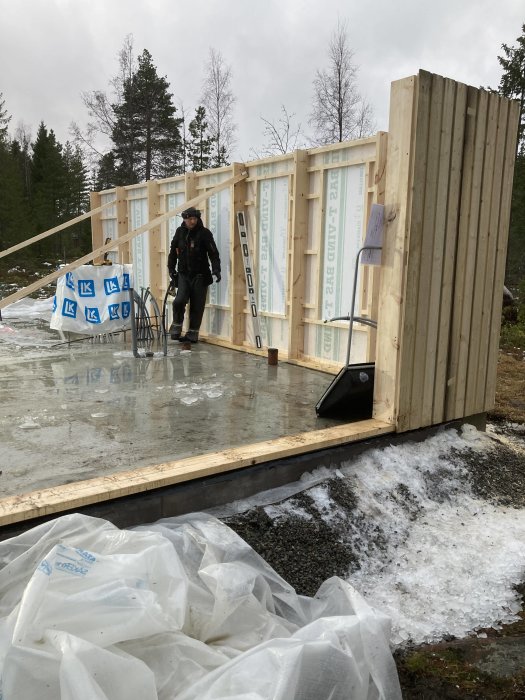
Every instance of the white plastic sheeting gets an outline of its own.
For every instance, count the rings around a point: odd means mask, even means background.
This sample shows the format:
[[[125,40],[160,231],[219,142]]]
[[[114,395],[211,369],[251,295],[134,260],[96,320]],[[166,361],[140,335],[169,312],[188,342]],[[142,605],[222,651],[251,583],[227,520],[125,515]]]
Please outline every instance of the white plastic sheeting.
[[[131,530],[121,530],[103,520],[72,513],[0,543],[0,699],[5,700],[174,700],[331,700],[401,698],[396,670],[387,641],[389,634],[389,619],[370,608],[350,585],[337,577],[324,582],[315,598],[300,596],[229,528],[211,516],[198,513]]]
[[[50,324],[51,329],[94,335],[131,328],[129,288],[133,285],[132,265],[113,264],[100,266],[84,265],[58,279]]]

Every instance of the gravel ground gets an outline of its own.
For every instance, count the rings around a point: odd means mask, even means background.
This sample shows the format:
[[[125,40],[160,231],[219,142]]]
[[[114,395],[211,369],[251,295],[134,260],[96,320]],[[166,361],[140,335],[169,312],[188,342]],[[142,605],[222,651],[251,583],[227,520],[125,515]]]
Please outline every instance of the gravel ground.
[[[372,557],[383,544],[383,534],[378,525],[371,533],[370,525],[355,507],[356,501],[350,481],[337,478],[328,478],[322,486],[344,514],[343,518],[332,517],[326,522],[307,490],[285,500],[292,508],[288,518],[271,519],[263,507],[257,507],[233,517],[224,518],[225,522],[250,544],[267,562],[301,594],[312,596],[324,580],[334,575],[345,578],[358,568],[363,546],[369,550],[365,554]],[[525,646],[525,616],[522,612],[523,621],[499,631],[489,629],[486,634],[463,640],[445,639],[441,644],[414,646],[396,650],[395,656],[404,698],[416,699],[469,698],[505,699],[525,697],[525,664],[511,665],[513,657],[521,659]],[[508,507],[525,508],[525,426],[501,422],[489,424],[487,432],[492,436],[493,445],[483,453],[468,449],[453,452],[454,462],[460,468],[474,495],[491,503]],[[447,498],[447,464],[428,476],[427,489],[436,501]],[[400,484],[391,496],[415,519],[418,511],[418,502],[407,486]],[[298,510],[307,515],[309,519],[293,514]],[[523,596],[525,586],[518,590]]]
[[[348,480],[333,478],[323,482],[328,494],[344,514],[345,518],[331,520],[328,526],[307,490],[287,499],[293,509],[308,513],[309,519],[291,514],[288,518],[275,520],[269,517],[263,507],[257,507],[242,514],[225,519],[226,523],[244,539],[282,576],[301,594],[312,596],[324,580],[334,575],[345,577],[358,566],[358,555],[362,554],[358,547],[368,546],[372,557],[375,547],[381,547],[383,535],[379,529],[371,532],[362,515],[355,510],[356,498]],[[464,467],[466,476],[474,495],[495,504],[525,509],[525,435],[512,426],[501,424],[489,426],[494,440],[493,448],[482,453],[471,450],[452,450],[456,464]],[[436,502],[446,498],[446,467],[428,475],[428,488]],[[409,488],[401,484],[391,496],[415,517],[419,506]],[[349,522],[355,534],[366,532],[366,538],[349,537]]]

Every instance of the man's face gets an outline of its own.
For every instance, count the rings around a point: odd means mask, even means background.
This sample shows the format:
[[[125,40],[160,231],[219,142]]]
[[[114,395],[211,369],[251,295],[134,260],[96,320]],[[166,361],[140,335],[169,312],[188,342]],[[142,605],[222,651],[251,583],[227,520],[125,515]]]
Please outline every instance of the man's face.
[[[185,224],[188,229],[193,229],[196,225],[198,221],[198,217],[192,216],[184,219]]]

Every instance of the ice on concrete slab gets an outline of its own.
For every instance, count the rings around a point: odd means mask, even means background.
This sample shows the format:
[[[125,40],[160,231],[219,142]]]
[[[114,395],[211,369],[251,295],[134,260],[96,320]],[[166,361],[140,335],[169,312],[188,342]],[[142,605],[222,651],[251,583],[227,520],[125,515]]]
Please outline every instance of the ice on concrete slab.
[[[198,396],[190,395],[188,396],[184,396],[180,398],[181,403],[185,404],[186,405],[191,405],[196,403],[200,400]]]
[[[218,398],[222,396],[223,392],[217,389],[210,389],[205,392],[207,397],[210,398]]]
[[[28,430],[37,429],[41,427],[39,423],[31,419],[28,419],[19,425],[19,428],[24,430]]]

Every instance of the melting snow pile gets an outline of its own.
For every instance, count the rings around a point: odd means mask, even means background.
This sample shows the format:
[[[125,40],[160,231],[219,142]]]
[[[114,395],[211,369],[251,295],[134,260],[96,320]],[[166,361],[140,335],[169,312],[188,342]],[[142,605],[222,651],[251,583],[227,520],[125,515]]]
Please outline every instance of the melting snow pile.
[[[316,598],[301,597],[228,527],[212,517],[200,514],[167,520],[131,531],[122,531],[107,522],[75,514],[56,519],[0,544],[0,697],[4,700],[154,700],[269,699],[294,700],[401,698],[396,671],[388,644],[389,626],[387,618],[371,609],[349,584],[335,577],[324,583]]]
[[[515,622],[522,607],[516,588],[525,579],[525,509],[492,504],[474,494],[466,468],[459,455],[467,450],[474,461],[493,459],[493,479],[504,478],[496,443],[487,435],[466,424],[460,433],[451,428],[419,443],[408,443],[380,449],[370,449],[340,469],[323,468],[303,477],[303,481],[212,511],[216,515],[231,521],[231,517],[241,513],[250,522],[250,513],[262,508],[275,527],[301,532],[301,523],[313,519],[331,529],[331,541],[353,553],[354,561],[342,575],[364,597],[368,604],[388,615],[392,622],[391,642],[394,646],[438,641],[449,635],[461,638],[483,628]],[[286,579],[289,557],[285,552],[282,563],[274,556],[267,557]],[[339,490],[352,493],[352,502],[345,507],[337,497]],[[515,487],[523,489],[523,477]],[[256,537],[249,540],[257,550]],[[309,556],[306,545],[303,560]]]

